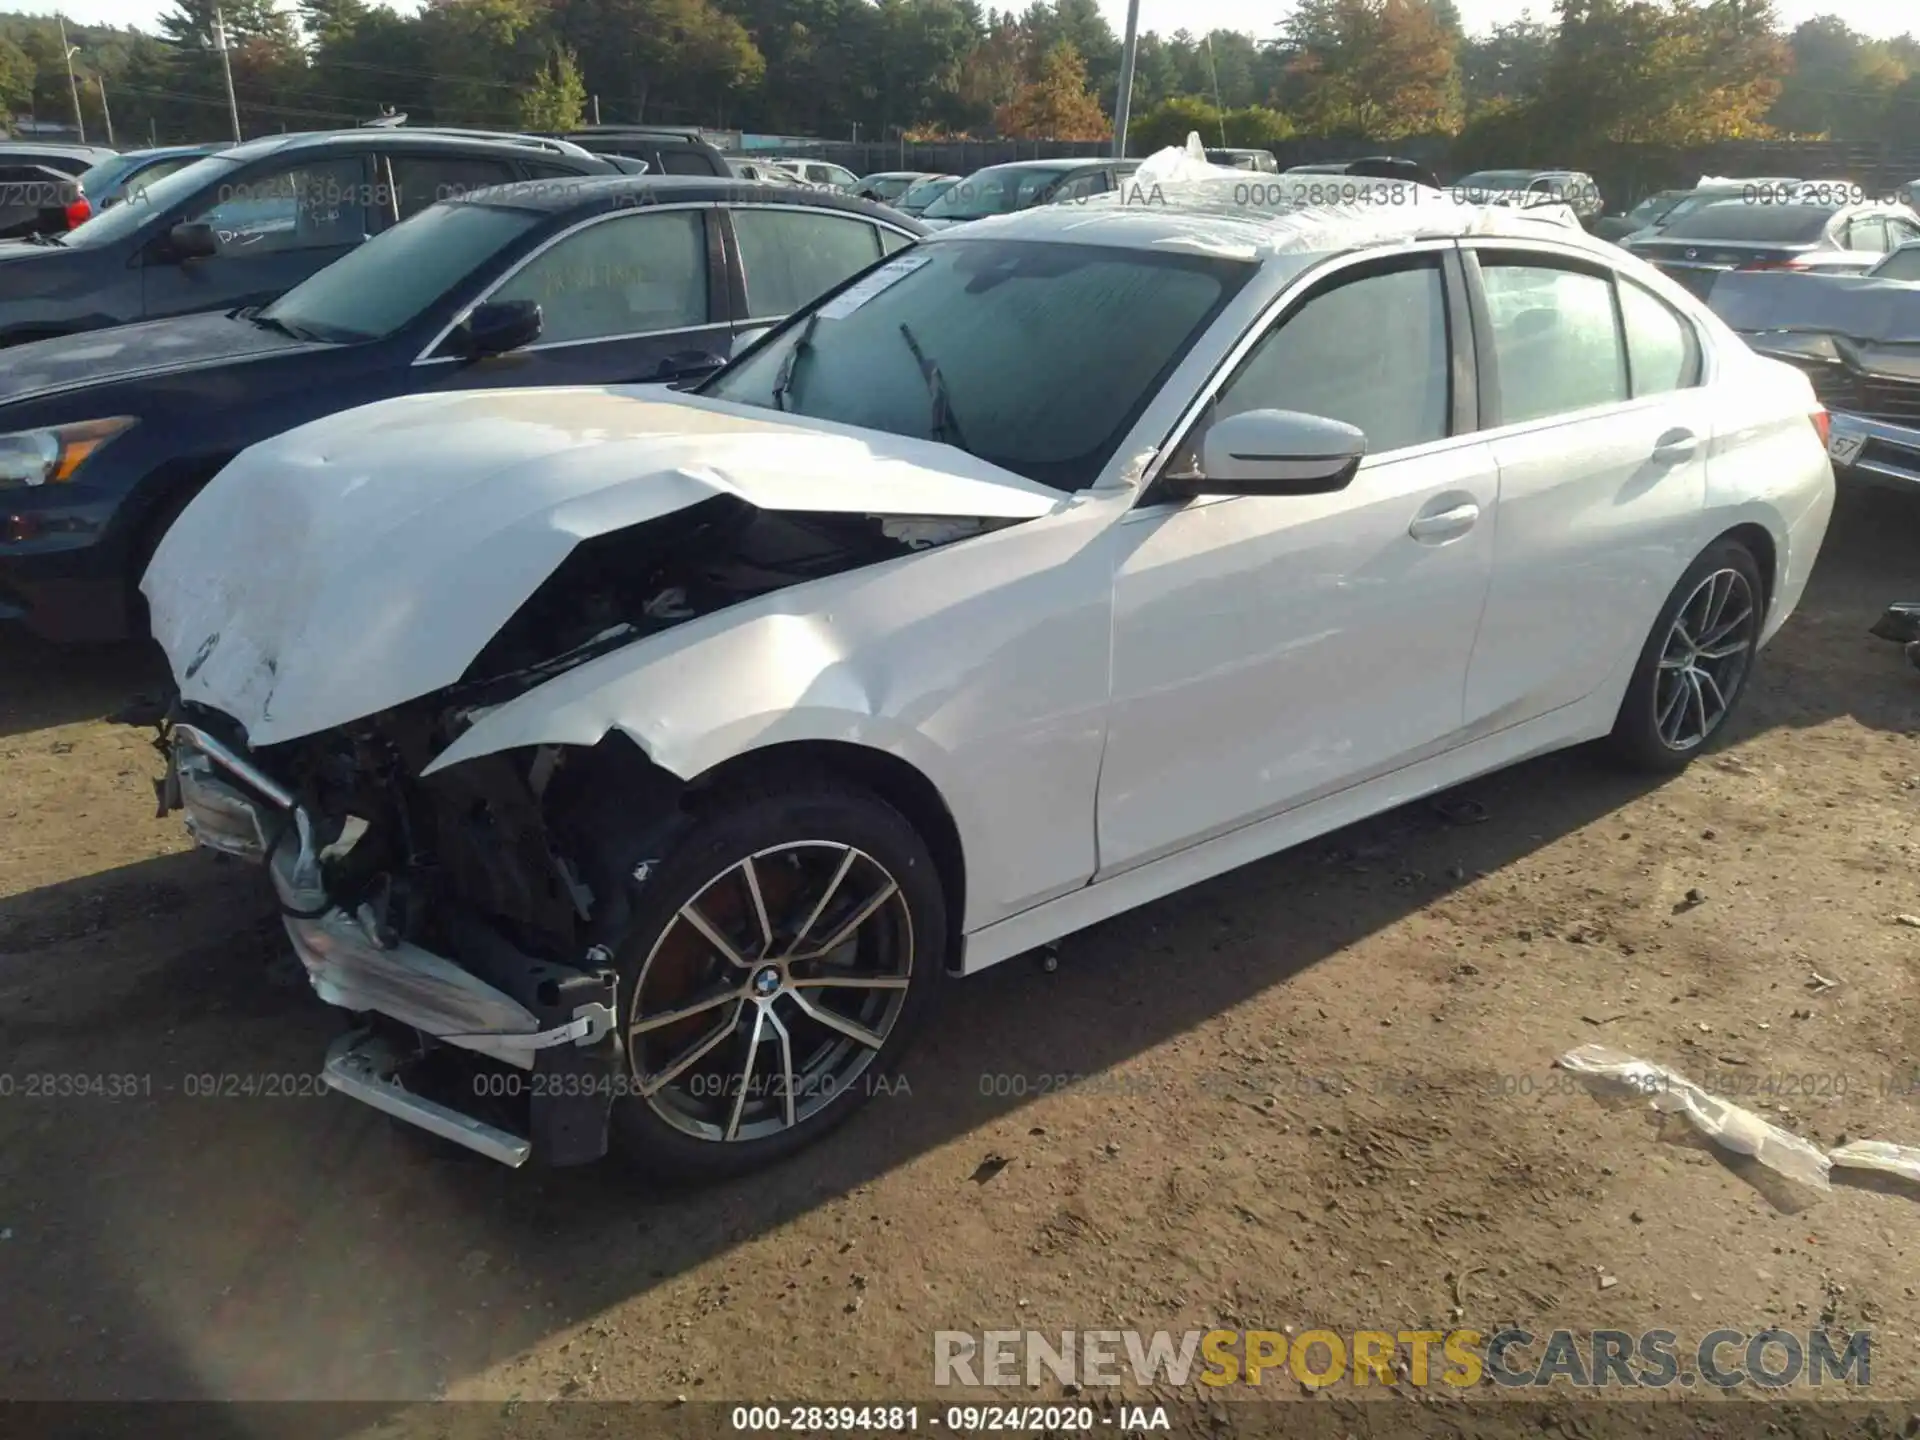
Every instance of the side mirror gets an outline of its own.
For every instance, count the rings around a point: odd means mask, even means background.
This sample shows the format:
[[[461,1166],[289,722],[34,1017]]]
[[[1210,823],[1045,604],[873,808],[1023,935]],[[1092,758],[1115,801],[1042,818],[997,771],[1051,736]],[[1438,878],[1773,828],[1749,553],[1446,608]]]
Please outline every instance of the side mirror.
[[[220,246],[217,234],[212,226],[202,222],[187,222],[174,225],[167,234],[167,244],[170,256],[177,261],[188,261],[213,257],[219,253]]]
[[[1297,496],[1337,492],[1350,484],[1366,451],[1366,437],[1360,429],[1338,421],[1298,412],[1269,409],[1243,412],[1218,421],[1209,428],[1202,445],[1200,472],[1186,483],[1194,494]]]
[[[463,327],[466,353],[475,358],[497,355],[521,348],[537,339],[543,328],[543,314],[538,302],[522,300],[490,302],[477,306],[469,315]]]

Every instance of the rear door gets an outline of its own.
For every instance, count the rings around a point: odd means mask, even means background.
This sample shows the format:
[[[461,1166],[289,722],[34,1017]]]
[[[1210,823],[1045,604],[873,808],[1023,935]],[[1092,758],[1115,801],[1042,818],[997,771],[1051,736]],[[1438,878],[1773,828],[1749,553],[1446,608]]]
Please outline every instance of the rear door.
[[[378,190],[371,155],[358,151],[350,155],[270,157],[243,168],[180,215],[180,222],[209,224],[220,246],[213,256],[188,260],[176,259],[160,235],[141,256],[144,314],[152,318],[266,303],[365,241],[370,232],[369,208]]]
[[[1468,279],[1475,292],[1478,370],[1489,407],[1483,417],[1500,476],[1498,540],[1493,579],[1467,679],[1465,717],[1468,727],[1485,732],[1513,725],[1582,699],[1599,687],[1623,654],[1634,654],[1675,579],[1694,551],[1705,498],[1705,464],[1714,436],[1698,335],[1691,323],[1647,290],[1585,257],[1475,241],[1467,243]]]
[[[681,205],[619,211],[594,217],[562,233],[532,253],[482,297],[488,301],[530,301],[540,306],[544,326],[536,342],[509,354],[471,363],[456,361],[457,346],[442,336],[426,363],[445,365],[447,374],[435,383],[452,388],[500,386],[639,383],[670,379],[725,358],[731,328],[720,238],[709,206]]]
[[[746,206],[731,207],[722,213],[729,228],[739,282],[738,311],[754,335],[889,254],[904,235],[861,216],[817,206]]]

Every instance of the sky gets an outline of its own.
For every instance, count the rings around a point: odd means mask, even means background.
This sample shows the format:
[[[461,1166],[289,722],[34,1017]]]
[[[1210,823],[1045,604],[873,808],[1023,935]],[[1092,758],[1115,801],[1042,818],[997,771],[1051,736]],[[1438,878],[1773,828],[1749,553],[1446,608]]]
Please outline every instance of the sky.
[[[1242,29],[1263,40],[1277,36],[1278,19],[1289,7],[1285,0],[1140,0],[1140,29],[1168,34],[1183,27],[1198,35],[1214,29]],[[1787,29],[1818,14],[1836,14],[1856,31],[1882,37],[1920,29],[1920,14],[1900,0],[1776,0],[1776,9]],[[154,30],[157,16],[171,6],[167,0],[19,0],[0,0],[0,9],[52,14],[59,10],[76,21]],[[1537,19],[1552,20],[1550,0],[1457,0],[1467,30],[1475,33],[1517,18],[1530,9]],[[1124,31],[1126,0],[1099,0],[1117,32]],[[999,0],[1002,7],[1025,8],[1021,0]],[[396,8],[415,8],[402,0]]]

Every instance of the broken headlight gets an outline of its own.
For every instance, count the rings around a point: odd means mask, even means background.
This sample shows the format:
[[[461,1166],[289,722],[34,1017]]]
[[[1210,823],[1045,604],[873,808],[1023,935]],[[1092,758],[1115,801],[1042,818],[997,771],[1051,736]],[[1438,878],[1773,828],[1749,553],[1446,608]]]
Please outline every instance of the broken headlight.
[[[33,487],[69,481],[94,452],[136,423],[134,418],[124,416],[84,421],[33,430],[0,435],[0,488]]]

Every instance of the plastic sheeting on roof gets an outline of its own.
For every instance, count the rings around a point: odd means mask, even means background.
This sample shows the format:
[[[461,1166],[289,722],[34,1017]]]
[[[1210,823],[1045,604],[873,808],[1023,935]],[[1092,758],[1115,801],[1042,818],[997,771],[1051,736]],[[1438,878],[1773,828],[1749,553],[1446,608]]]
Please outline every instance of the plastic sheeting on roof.
[[[1270,175],[1209,164],[1198,134],[1190,134],[1184,147],[1168,147],[1147,158],[1117,192],[1085,201],[1087,219],[1132,209],[1180,217],[1184,222],[1155,243],[1171,248],[1195,248],[1253,259],[1259,254],[1302,253],[1410,239],[1475,234],[1551,237],[1585,233],[1570,207],[1556,203],[1519,208],[1470,202],[1452,193],[1408,181],[1332,175]],[[1208,220],[1238,223],[1209,225]]]

